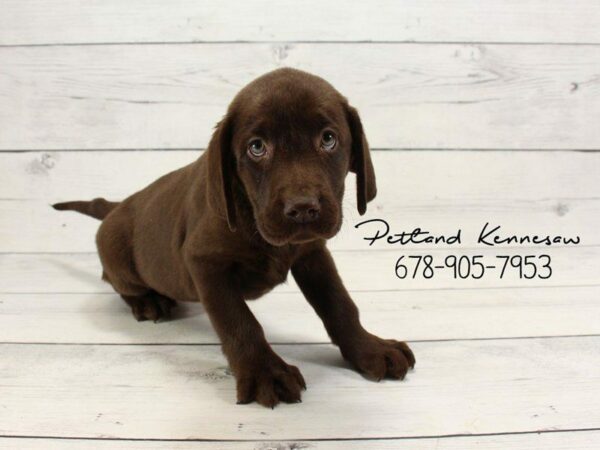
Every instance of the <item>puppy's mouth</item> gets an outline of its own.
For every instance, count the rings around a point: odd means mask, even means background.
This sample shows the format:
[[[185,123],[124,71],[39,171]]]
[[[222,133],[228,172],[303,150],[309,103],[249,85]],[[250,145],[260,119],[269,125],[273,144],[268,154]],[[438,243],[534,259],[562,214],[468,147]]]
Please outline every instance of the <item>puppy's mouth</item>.
[[[329,239],[336,235],[341,227],[341,219],[334,222],[326,223],[295,224],[287,226],[282,229],[277,229],[262,221],[257,221],[257,227],[259,232],[265,241],[274,246],[281,246],[291,244],[305,244],[316,240]]]

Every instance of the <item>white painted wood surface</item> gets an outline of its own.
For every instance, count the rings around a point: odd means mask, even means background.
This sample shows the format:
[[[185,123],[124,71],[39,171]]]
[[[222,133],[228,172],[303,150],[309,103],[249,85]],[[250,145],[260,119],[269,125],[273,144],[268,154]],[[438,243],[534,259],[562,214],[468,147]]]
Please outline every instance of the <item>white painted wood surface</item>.
[[[392,232],[410,231],[417,227],[436,233],[455,233],[461,227],[464,238],[463,247],[472,248],[484,224],[489,221],[501,226],[508,233],[536,234],[545,233],[567,236],[580,235],[582,245],[600,245],[600,203],[598,177],[600,170],[600,153],[567,152],[407,152],[377,151],[373,153],[379,188],[378,197],[369,206],[367,215],[361,218],[355,210],[354,176],[348,176],[344,215],[346,219],[341,232],[329,245],[334,249],[366,249],[365,235],[374,234],[374,228],[355,229],[353,225],[370,218],[385,218],[391,222]],[[52,202],[76,199],[90,199],[101,195],[111,199],[122,199],[164,174],[194,160],[200,153],[195,151],[115,152],[48,152],[0,153],[0,178],[6,182],[0,186],[0,252],[95,252],[95,237],[98,221],[73,213],[58,213],[48,206]],[[384,248],[383,242],[377,242],[373,248]]]
[[[411,341],[474,339],[499,339],[530,336],[551,336],[600,335],[600,286],[580,287],[467,289],[353,292],[352,296],[360,309],[362,321],[369,330],[383,336],[402,338]],[[118,295],[112,293],[96,294],[43,294],[0,294],[0,342],[28,343],[115,344],[217,344],[218,340],[201,305],[195,304],[181,304],[174,312],[176,320],[156,324],[149,322],[138,323]],[[263,327],[271,343],[328,343],[329,339],[318,317],[299,292],[274,292],[257,301],[248,302]]]
[[[417,289],[513,287],[517,286],[536,287],[595,285],[600,283],[600,246],[559,247],[550,249],[535,247],[497,249],[491,248],[456,249],[440,248],[381,250],[376,249],[339,251],[333,253],[339,271],[348,290],[398,290]],[[102,272],[98,257],[95,253],[43,254],[0,254],[0,293],[38,293],[49,292],[72,293],[78,292],[89,293],[112,292],[111,286],[99,279]],[[414,266],[409,264],[409,276],[404,279],[398,278],[395,273],[396,262],[401,255],[406,257],[431,255],[437,264],[442,264],[449,254],[457,257],[482,255],[484,264],[496,265],[496,269],[489,269],[485,276],[479,279],[468,278],[464,279],[455,278],[451,269],[437,269],[433,278],[427,280],[421,275],[411,279]],[[497,256],[535,255],[539,272],[543,277],[548,272],[540,269],[546,262],[545,258],[538,259],[538,255],[550,255],[552,274],[549,279],[520,279],[517,269],[506,269],[503,278],[499,278],[503,261],[497,257]],[[290,292],[298,290],[291,274],[286,284],[279,285],[276,289],[281,292]]]
[[[209,449],[230,450],[295,450],[304,449],[327,450],[397,450],[401,449],[422,450],[462,450],[472,448],[487,450],[504,450],[508,449],[531,450],[596,450],[600,437],[600,431],[566,432],[550,432],[543,433],[535,432],[524,434],[485,436],[466,436],[450,438],[379,439],[373,440],[369,439],[336,441],[328,440],[320,441],[316,440],[233,442],[229,441],[211,442],[147,441],[123,440],[87,440],[77,439],[71,440],[49,439],[0,439],[0,448],[8,450],[20,450],[24,448],[31,450],[78,450],[91,446],[99,450],[162,450],[166,448],[174,450],[205,450]]]
[[[516,1],[486,0],[484,8],[479,0],[448,0],[441,2],[429,0],[379,0],[367,2],[345,2],[326,0],[312,0],[300,2],[285,0],[274,3],[267,0],[244,2],[232,0],[213,0],[207,1],[179,0],[164,2],[149,0],[115,0],[93,1],[63,0],[2,0],[3,13],[0,17],[0,45],[22,45],[139,42],[290,41],[456,41],[600,43],[600,32],[597,25],[600,20],[600,5],[595,0],[528,0]]]
[[[600,199],[556,198],[536,201],[520,199],[496,199],[459,202],[450,199],[446,200],[432,198],[429,202],[411,205],[408,200],[405,206],[397,202],[385,203],[383,191],[380,198],[364,218],[359,216],[355,209],[353,195],[349,193],[344,210],[346,221],[341,231],[328,245],[333,250],[355,250],[366,249],[368,245],[364,238],[375,233],[377,226],[363,225],[359,230],[353,227],[364,220],[379,218],[393,219],[390,233],[406,231],[410,232],[417,227],[435,233],[455,234],[460,227],[464,241],[461,247],[472,248],[486,222],[491,221],[501,226],[506,235],[518,233],[540,234],[545,233],[570,237],[579,236],[583,245],[600,245],[600,237],[597,232],[600,221]],[[100,222],[75,213],[59,214],[49,206],[51,202],[42,200],[0,200],[0,251],[17,253],[28,252],[48,252],[65,253],[95,251],[95,235]],[[406,244],[406,248],[430,248],[426,245]],[[382,249],[386,246],[382,240],[376,242],[372,247]],[[65,199],[84,198],[76,194]],[[552,223],[552,228],[544,227],[545,223]],[[515,247],[515,244],[507,244],[502,247]]]
[[[596,120],[600,115],[600,5],[596,0],[450,1],[303,2],[161,1],[0,0],[0,449],[300,449],[570,449],[600,448],[600,238],[600,137]],[[250,304],[278,353],[301,368],[310,386],[301,405],[283,405],[272,412],[254,405],[236,407],[233,383],[201,305],[180,306],[175,322],[137,324],[121,300],[102,281],[93,239],[98,222],[76,214],[54,212],[48,205],[54,201],[101,196],[121,199],[163,174],[196,158],[236,90],[257,75],[282,65],[303,68],[326,77],[359,108],[374,154],[380,192],[365,218],[385,217],[396,232],[420,227],[444,234],[463,228],[464,242],[460,248],[366,246],[354,224],[361,220],[354,208],[353,177],[347,178],[346,224],[331,248],[367,328],[382,335],[411,341],[419,362],[406,381],[374,384],[347,369],[313,312],[292,282]],[[400,254],[552,254],[555,275],[545,282],[487,277],[479,281],[456,281],[443,276],[430,280],[397,280],[392,269]],[[512,233],[581,235],[579,247],[511,247],[481,251],[473,242],[485,221],[495,222]]]
[[[591,200],[598,197],[597,176],[600,172],[600,155],[596,152],[559,152],[411,151],[373,151],[372,155],[378,184],[381,188],[371,206],[388,207],[382,203],[392,203],[392,207],[425,205],[435,200],[462,203],[509,200],[529,202],[531,207],[548,200]],[[121,199],[142,188],[162,175],[192,162],[201,155],[201,151],[93,151],[71,152],[66,151],[44,152],[0,153],[0,199],[51,201],[99,196],[116,199]],[[347,177],[348,200],[353,200],[353,174]]]
[[[431,436],[509,431],[520,432],[537,430],[591,428],[598,424],[600,412],[600,378],[597,369],[600,358],[600,337],[581,337],[519,340],[412,343],[420,359],[417,368],[403,381],[370,382],[345,366],[337,349],[329,345],[297,345],[275,346],[275,350],[287,361],[300,367],[308,384],[301,407],[287,404],[272,410],[253,404],[242,408],[235,404],[235,388],[218,346],[115,346],[3,345],[0,366],[6,377],[2,387],[3,419],[0,423],[0,433],[16,435],[170,439],[183,437],[187,439],[313,439],[339,437],[356,438]],[[365,405],[370,405],[368,414],[364,413]]]
[[[557,149],[598,149],[600,138],[593,117],[600,117],[600,45],[594,45],[330,44],[204,44],[200,45],[135,45],[1,48],[0,107],[0,150],[39,149],[204,148],[216,123],[237,91],[254,78],[269,70],[284,66],[298,67],[325,77],[358,107],[371,145],[378,148]]]

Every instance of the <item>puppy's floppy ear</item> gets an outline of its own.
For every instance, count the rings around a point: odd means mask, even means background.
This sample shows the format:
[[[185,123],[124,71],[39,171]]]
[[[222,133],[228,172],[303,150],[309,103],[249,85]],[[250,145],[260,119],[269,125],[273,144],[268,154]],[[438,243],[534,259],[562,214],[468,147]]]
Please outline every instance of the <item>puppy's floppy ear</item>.
[[[233,189],[233,179],[235,172],[235,160],[232,147],[233,126],[234,118],[230,111],[217,125],[210,141],[207,152],[208,172],[208,195],[210,204],[216,211],[227,219],[228,225],[231,231],[236,231],[236,213]]]
[[[347,105],[346,110],[347,119],[349,126],[352,140],[350,170],[356,174],[357,208],[361,216],[366,212],[367,203],[374,199],[377,191],[374,170],[370,155],[370,151],[357,110],[351,106]]]

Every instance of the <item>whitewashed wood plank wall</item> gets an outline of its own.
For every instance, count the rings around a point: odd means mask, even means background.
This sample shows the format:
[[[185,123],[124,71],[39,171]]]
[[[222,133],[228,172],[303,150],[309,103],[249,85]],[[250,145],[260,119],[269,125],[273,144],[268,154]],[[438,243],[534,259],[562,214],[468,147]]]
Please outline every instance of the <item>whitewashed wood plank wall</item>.
[[[5,126],[0,137],[0,150],[80,149],[204,148],[215,124],[223,115],[230,100],[240,88],[264,72],[283,66],[297,67],[320,75],[332,82],[361,112],[370,143],[375,148],[410,149],[597,149],[600,145],[596,125],[588,118],[600,116],[598,45],[401,44],[359,43],[330,44],[304,43],[270,44],[243,43],[221,44],[206,43],[185,45],[117,45],[26,47],[0,47],[4,75],[0,80],[0,95],[5,98],[0,117]]]
[[[3,13],[0,19],[0,45],[42,45],[65,44],[165,42],[305,41],[324,42],[330,41],[449,42],[600,43],[600,31],[597,26],[600,6],[595,0],[581,0],[574,2],[556,0],[486,1],[484,5],[480,0],[447,0],[442,2],[427,0],[379,0],[371,2],[349,2],[310,0],[299,2],[293,0],[240,2],[235,0],[172,0],[168,2],[137,0],[82,1],[78,0],[2,0]]]

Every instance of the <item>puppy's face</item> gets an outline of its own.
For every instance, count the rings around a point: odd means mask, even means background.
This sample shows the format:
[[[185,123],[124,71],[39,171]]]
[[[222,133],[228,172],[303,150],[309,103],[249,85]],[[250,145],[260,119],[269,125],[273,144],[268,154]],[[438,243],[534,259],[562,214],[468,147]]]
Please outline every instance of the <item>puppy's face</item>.
[[[228,154],[230,158],[222,158],[221,163],[229,166],[230,178],[237,177],[252,207],[257,228],[264,239],[272,245],[307,242],[316,239],[328,239],[336,234],[342,224],[342,201],[346,174],[357,164],[364,168],[366,161],[355,152],[368,152],[360,123],[356,113],[333,87],[320,78],[293,69],[281,69],[263,76],[246,86],[232,102],[226,120],[229,149],[220,149]],[[358,125],[361,130],[353,130]]]

